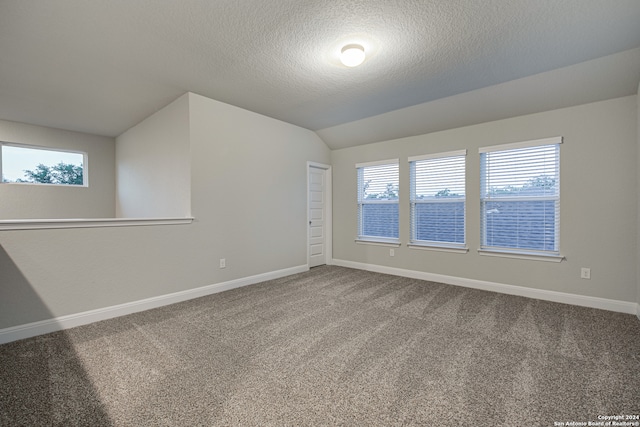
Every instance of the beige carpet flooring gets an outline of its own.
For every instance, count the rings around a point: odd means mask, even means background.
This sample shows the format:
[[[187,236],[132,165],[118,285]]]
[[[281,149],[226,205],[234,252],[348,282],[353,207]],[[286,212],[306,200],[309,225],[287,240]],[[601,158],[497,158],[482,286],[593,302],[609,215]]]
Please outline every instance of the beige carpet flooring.
[[[552,426],[556,423],[598,421],[599,416],[640,414],[640,321],[634,316],[548,302],[332,266],[322,266],[311,271],[178,304],[0,346],[0,426],[320,426]]]

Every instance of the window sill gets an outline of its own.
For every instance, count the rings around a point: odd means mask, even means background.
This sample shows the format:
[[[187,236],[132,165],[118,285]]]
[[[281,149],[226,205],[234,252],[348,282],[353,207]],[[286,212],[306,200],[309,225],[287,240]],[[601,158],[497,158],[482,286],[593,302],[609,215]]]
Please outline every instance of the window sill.
[[[530,260],[552,262],[558,263],[566,259],[561,255],[544,254],[529,252],[520,252],[503,250],[491,249],[482,249],[478,249],[478,254],[485,256],[489,256],[509,258]]]
[[[407,245],[411,249],[435,251],[454,253],[468,253],[469,249],[466,247],[454,247],[444,246],[428,245],[422,244],[412,243]]]
[[[182,217],[178,218],[103,218],[81,219],[34,219],[12,220],[0,220],[0,231],[13,230],[55,229],[78,228],[122,227],[133,226],[168,225],[189,224],[193,222],[194,217]]]
[[[367,239],[359,238],[354,241],[358,244],[362,244],[382,246],[391,247],[400,247],[401,245],[400,241],[395,239]]]

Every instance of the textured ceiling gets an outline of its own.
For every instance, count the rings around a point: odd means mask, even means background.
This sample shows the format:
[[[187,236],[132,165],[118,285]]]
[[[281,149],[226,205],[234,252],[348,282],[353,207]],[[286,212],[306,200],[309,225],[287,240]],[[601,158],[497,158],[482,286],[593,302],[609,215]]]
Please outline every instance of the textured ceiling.
[[[512,115],[517,104],[523,112],[636,93],[640,71],[640,0],[229,0],[0,0],[0,118],[109,136],[118,135],[184,93],[190,91],[316,131],[333,149]],[[359,68],[346,68],[336,59],[341,46],[355,41],[364,45],[369,57]],[[547,91],[542,103],[539,92],[549,84],[559,90]],[[532,95],[535,107],[521,108]],[[421,114],[429,114],[431,122],[426,127]]]

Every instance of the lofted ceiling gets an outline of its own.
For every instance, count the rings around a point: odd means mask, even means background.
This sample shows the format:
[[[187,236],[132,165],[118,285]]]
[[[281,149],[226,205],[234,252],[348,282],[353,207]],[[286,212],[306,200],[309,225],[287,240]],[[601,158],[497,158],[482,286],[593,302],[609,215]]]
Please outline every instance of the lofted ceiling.
[[[118,135],[188,91],[314,130],[334,149],[417,134],[637,93],[640,76],[640,0],[119,0],[0,0],[0,119],[9,120],[109,136]],[[362,43],[369,57],[356,69],[340,65],[338,54],[343,44]]]

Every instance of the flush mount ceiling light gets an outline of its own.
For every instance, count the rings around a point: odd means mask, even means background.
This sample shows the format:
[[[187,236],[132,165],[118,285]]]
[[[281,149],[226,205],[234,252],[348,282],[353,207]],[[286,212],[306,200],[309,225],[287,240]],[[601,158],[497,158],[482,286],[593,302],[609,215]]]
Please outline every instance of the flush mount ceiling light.
[[[341,51],[340,59],[343,64],[348,67],[355,67],[361,64],[365,59],[365,54],[363,46],[356,44],[350,44],[343,47]]]

